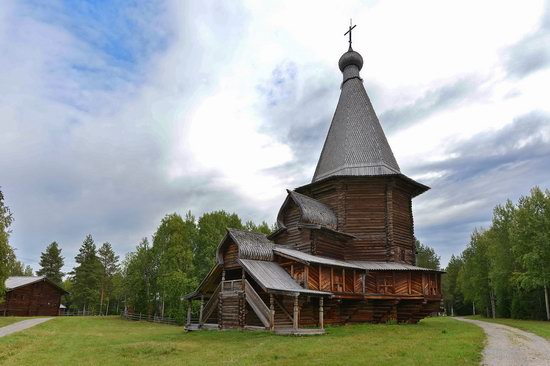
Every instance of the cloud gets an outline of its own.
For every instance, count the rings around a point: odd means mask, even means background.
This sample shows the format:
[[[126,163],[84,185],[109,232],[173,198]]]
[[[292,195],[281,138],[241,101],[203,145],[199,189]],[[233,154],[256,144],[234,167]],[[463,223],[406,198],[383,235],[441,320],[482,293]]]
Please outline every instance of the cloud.
[[[440,86],[428,90],[420,97],[412,102],[402,106],[398,106],[384,111],[379,118],[385,129],[390,132],[400,128],[405,128],[438,112],[444,109],[456,106],[460,104],[466,103],[479,96],[478,88],[482,85],[483,80],[473,76],[467,76],[446,83]]]
[[[411,169],[415,174],[424,175],[431,172],[433,178],[423,181],[433,188],[415,200],[415,219],[417,236],[437,248],[447,260],[452,253],[457,254],[460,248],[465,246],[474,227],[486,227],[490,224],[492,208],[508,199],[517,200],[521,195],[528,194],[529,189],[536,185],[543,187],[550,185],[550,177],[547,172],[550,158],[550,112],[534,111],[515,118],[512,123],[495,131],[488,131],[477,134],[468,139],[450,144],[446,154],[452,158],[436,162],[420,163]]]
[[[221,49],[199,48],[201,37],[209,37],[210,44],[225,42],[229,45],[238,43],[239,32],[231,31],[221,21],[205,35],[196,33],[202,22],[209,22],[227,9],[226,21],[243,19],[238,7],[217,7],[216,12],[195,20],[197,4],[179,8],[174,4],[117,6],[82,4],[69,8],[59,2],[50,7],[8,3],[0,15],[8,31],[0,33],[0,49],[5,50],[0,69],[10,71],[1,73],[0,108],[2,131],[0,138],[0,160],[1,184],[16,218],[11,241],[21,259],[35,267],[41,250],[52,240],[61,242],[69,269],[83,237],[90,232],[98,242],[110,240],[121,254],[131,250],[142,236],[150,236],[163,215],[175,211],[182,213],[190,209],[197,214],[216,208],[239,212],[247,218],[265,218],[256,209],[240,204],[243,200],[237,191],[219,184],[219,173],[206,169],[177,176],[170,176],[170,168],[173,163],[174,128],[188,124],[182,111],[191,109],[201,93],[212,86],[217,73],[205,74],[207,67],[201,60],[210,58],[215,71]],[[188,154],[183,167],[192,162],[193,156]],[[242,28],[234,25],[233,30]]]
[[[529,34],[513,45],[506,49],[505,54],[506,61],[505,65],[507,71],[511,76],[519,78],[525,77],[550,65],[550,1],[547,1],[545,11],[540,21],[540,25],[537,30]]]

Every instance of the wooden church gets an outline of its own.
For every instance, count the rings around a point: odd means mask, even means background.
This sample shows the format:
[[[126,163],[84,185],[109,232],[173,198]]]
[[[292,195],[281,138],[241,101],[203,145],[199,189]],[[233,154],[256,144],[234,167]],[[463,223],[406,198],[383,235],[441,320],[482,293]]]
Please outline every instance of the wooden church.
[[[441,272],[415,266],[415,237],[411,202],[413,198],[427,191],[428,187],[408,177],[401,172],[359,75],[363,64],[362,56],[351,48],[351,36],[349,50],[340,57],[339,66],[343,76],[339,101],[311,183],[289,192],[277,215],[278,229],[271,236],[229,229],[217,249],[216,264],[194,292],[186,296],[188,302],[201,301],[198,318],[192,314],[189,306],[187,329],[210,328],[244,328],[269,330],[284,334],[323,333],[325,324],[340,324],[358,322],[385,322],[390,321],[414,323],[439,309],[441,300]]]

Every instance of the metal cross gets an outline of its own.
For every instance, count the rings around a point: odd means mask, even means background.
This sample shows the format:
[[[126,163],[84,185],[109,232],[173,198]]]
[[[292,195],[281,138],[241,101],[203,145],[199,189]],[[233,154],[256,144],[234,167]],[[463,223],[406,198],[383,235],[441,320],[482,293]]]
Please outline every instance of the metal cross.
[[[349,48],[351,51],[352,47],[352,30],[357,26],[355,25],[352,26],[352,19],[350,19],[350,23],[349,30],[343,35],[348,35],[349,33]]]

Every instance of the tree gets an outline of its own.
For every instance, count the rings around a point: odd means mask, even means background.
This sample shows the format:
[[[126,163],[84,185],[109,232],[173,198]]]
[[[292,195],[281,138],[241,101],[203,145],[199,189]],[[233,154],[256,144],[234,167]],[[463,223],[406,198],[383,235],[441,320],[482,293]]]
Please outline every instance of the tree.
[[[77,265],[74,269],[73,290],[73,299],[76,305],[82,306],[86,310],[93,310],[99,298],[100,286],[101,282],[102,266],[100,261],[96,253],[96,247],[91,235],[87,235],[75,259]]]
[[[61,250],[58,245],[58,243],[54,241],[46,247],[45,251],[41,253],[40,261],[39,264],[41,268],[37,271],[37,275],[42,276],[46,276],[51,280],[59,285],[62,285],[64,273],[61,270],[64,264],[64,259],[61,254]]]
[[[227,232],[227,228],[244,229],[241,219],[235,214],[230,214],[224,211],[213,211],[215,212],[206,213],[201,216],[198,222],[198,234],[194,244],[194,263],[196,270],[196,276],[199,280],[203,278],[213,266],[215,262],[215,252],[218,245]],[[253,223],[248,223],[249,228],[256,227]]]
[[[107,296],[107,307],[106,314],[108,314],[109,309],[109,305],[111,294],[113,290],[113,279],[118,270],[119,265],[118,262],[119,257],[115,254],[110,243],[105,241],[98,251],[98,255],[101,266],[100,300],[100,314],[103,314],[103,305],[106,294]]]
[[[512,202],[509,200],[503,205],[498,205],[494,208],[492,226],[486,231],[485,236],[487,243],[487,247],[490,264],[489,277],[491,283],[494,291],[496,302],[496,315],[500,317],[507,317],[511,316],[513,298],[518,292],[518,288],[511,281],[516,263],[512,250],[512,242],[510,236],[511,225],[516,211]]]
[[[184,221],[178,214],[174,213],[165,216],[153,237],[154,278],[156,279],[157,294],[160,306],[159,312],[162,317],[166,315],[183,319],[184,311],[181,298],[185,294],[190,292],[195,287],[196,283],[193,259],[193,240],[196,234],[196,227],[194,217],[189,213]]]
[[[522,288],[528,290],[538,289],[543,289],[544,293],[546,312],[546,317],[550,322],[550,302],[549,298],[550,274],[550,193],[549,189],[544,192],[537,187],[531,190],[531,196],[521,197],[519,201],[512,232],[513,242],[512,250],[514,254],[518,259],[523,268],[514,274],[515,282]]]
[[[137,246],[135,251],[127,254],[125,259],[122,264],[123,290],[120,296],[124,296],[126,310],[128,306],[137,312],[150,314],[154,306],[154,295],[156,292],[156,279],[154,276],[154,262],[152,249],[147,238],[143,238]]]
[[[11,266],[15,258],[13,250],[9,244],[10,227],[13,221],[13,217],[9,208],[4,203],[4,197],[2,192],[0,189],[0,302],[3,301],[3,297],[5,292],[5,281],[10,274]]]
[[[10,270],[9,275],[12,276],[33,276],[33,270],[31,266],[30,265],[26,265],[22,262],[15,259],[14,259],[10,265]]]
[[[446,268],[442,278],[442,284],[444,305],[447,313],[452,316],[462,313],[463,303],[463,296],[458,285],[458,277],[463,265],[462,258],[452,255]]]
[[[462,256],[464,264],[458,276],[458,282],[465,299],[473,302],[475,308],[486,312],[488,316],[491,315],[495,318],[495,311],[494,292],[489,278],[490,264],[487,248],[486,231],[476,229],[471,236],[471,240],[467,247],[463,252]]]
[[[244,229],[248,231],[261,233],[265,235],[269,235],[275,231],[276,230],[275,226],[270,227],[267,223],[268,222],[262,221],[262,223],[258,225],[257,225],[252,221],[247,221],[244,226]]]
[[[434,249],[426,245],[423,245],[420,241],[416,240],[416,265],[420,267],[432,269],[439,270],[440,262],[440,257],[436,255]]]

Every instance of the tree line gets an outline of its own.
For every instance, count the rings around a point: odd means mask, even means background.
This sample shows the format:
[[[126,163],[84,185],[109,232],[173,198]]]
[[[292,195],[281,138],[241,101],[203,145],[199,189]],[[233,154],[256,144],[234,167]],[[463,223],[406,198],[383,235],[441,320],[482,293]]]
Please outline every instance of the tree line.
[[[494,207],[492,222],[488,229],[475,229],[466,248],[460,255],[451,257],[442,282],[445,308],[448,314],[481,314],[488,317],[505,317],[525,319],[550,319],[549,289],[550,283],[550,191],[536,187],[531,190],[529,195],[523,196],[515,203],[509,200],[505,203]]]
[[[182,300],[182,296],[194,290],[215,263],[215,249],[226,233],[226,227],[269,234],[275,229],[264,222],[258,225],[251,221],[245,222],[236,214],[223,211],[216,211],[203,214],[198,220],[190,211],[183,217],[176,213],[165,215],[151,239],[144,238],[138,243],[134,250],[121,259],[108,241],[97,246],[91,234],[85,237],[75,258],[75,267],[67,273],[63,273],[64,260],[61,247],[55,241],[48,245],[41,254],[37,275],[45,275],[70,293],[64,297],[63,302],[70,311],[82,310],[102,314],[118,314],[124,309],[145,314],[183,319],[187,304]],[[0,295],[4,294],[4,282],[7,277],[20,275],[33,276],[33,269],[16,259],[15,251],[9,244],[10,227],[13,221],[13,215],[4,202],[4,198],[0,190]]]

